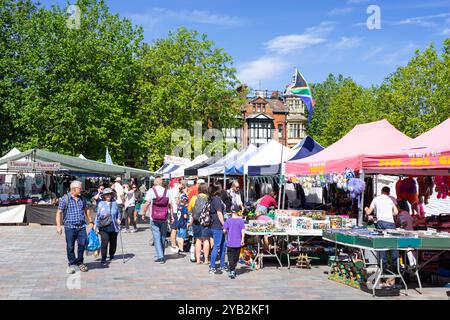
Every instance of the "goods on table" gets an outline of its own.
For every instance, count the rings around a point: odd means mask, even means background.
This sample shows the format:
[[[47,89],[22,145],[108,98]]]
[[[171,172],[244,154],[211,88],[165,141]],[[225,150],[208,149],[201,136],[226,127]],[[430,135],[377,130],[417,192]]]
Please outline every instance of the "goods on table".
[[[353,229],[328,229],[323,232],[323,238],[329,241],[377,249],[402,249],[413,248],[417,249],[426,248],[441,249],[450,248],[450,234],[446,233],[441,233],[430,231],[416,231],[394,230],[382,230],[372,229],[357,228]]]
[[[272,221],[267,221],[251,220],[247,226],[246,225],[246,230],[250,232],[272,232],[283,231],[276,227],[274,222]]]
[[[276,226],[278,229],[286,231],[290,230],[294,231],[317,230],[324,230],[330,228],[352,228],[356,226],[356,219],[352,219],[347,216],[329,216],[325,214],[325,211],[311,210],[277,210],[276,213],[277,213],[275,221]]]

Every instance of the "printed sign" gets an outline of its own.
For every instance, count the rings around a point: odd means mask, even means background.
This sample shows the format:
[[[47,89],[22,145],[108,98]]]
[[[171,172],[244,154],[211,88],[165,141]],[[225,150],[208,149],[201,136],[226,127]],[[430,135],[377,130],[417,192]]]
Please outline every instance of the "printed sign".
[[[33,170],[33,162],[29,161],[8,161],[7,164],[7,169],[10,170],[15,170],[22,171]]]
[[[58,162],[50,162],[36,161],[34,166],[35,170],[42,171],[56,171],[60,170],[60,163]]]
[[[165,155],[164,160],[165,163],[172,164],[176,165],[185,166],[189,165],[191,161],[188,159],[174,156],[170,155]]]

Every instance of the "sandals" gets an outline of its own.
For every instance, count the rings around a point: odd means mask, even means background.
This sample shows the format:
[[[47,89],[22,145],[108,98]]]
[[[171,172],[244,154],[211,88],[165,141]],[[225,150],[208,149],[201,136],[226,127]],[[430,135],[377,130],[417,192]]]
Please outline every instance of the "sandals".
[[[88,271],[88,267],[84,264],[81,264],[78,266],[81,272],[86,272]]]

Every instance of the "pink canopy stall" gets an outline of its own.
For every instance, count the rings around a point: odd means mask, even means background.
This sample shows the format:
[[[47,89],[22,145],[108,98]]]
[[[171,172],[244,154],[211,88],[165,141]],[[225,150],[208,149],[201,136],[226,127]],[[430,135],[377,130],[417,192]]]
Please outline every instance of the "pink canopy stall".
[[[403,145],[394,152],[386,152],[377,155],[371,154],[367,156],[363,159],[363,169],[369,173],[397,174],[408,175],[450,175],[450,118],[432,129],[409,142]]]
[[[286,174],[297,175],[316,175],[322,173],[338,173],[343,172],[348,168],[356,171],[362,169],[362,161],[365,155],[382,155],[392,153],[413,140],[402,133],[393,126],[386,120],[382,120],[370,123],[357,125],[345,136],[336,142],[315,155],[302,159],[286,162]]]

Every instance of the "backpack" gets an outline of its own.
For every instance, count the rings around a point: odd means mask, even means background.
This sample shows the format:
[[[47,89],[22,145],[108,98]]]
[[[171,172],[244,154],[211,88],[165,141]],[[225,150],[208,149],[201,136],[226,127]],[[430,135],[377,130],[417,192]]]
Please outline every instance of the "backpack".
[[[209,205],[207,197],[203,197],[199,195],[198,195],[195,202],[194,206],[192,210],[192,215],[194,223],[195,222],[200,222],[200,217],[203,212],[203,210],[204,212],[207,208],[209,213]]]
[[[206,201],[206,204],[200,214],[199,221],[201,226],[205,227],[209,227],[210,226],[212,222],[210,212],[210,201]]]
[[[151,216],[153,221],[163,221],[167,220],[168,212],[169,199],[167,196],[167,189],[165,189],[163,195],[160,197],[157,193],[156,189],[153,186],[153,191],[156,197],[153,201],[152,208],[152,214]]]

